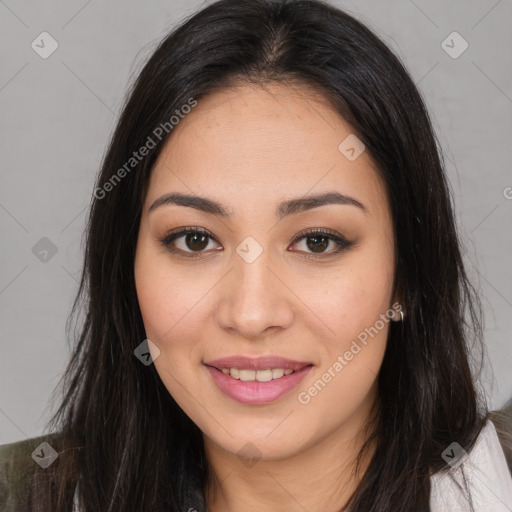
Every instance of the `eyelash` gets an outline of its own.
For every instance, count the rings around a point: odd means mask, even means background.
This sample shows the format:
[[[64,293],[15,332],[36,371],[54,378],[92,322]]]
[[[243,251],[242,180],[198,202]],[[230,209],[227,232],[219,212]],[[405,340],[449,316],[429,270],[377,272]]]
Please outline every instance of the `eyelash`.
[[[355,242],[351,242],[331,230],[321,228],[317,229],[313,229],[305,230],[299,233],[292,243],[295,244],[305,238],[309,238],[319,235],[333,241],[338,244],[338,248],[334,252],[328,253],[306,253],[305,258],[316,260],[323,258],[327,258],[335,255],[355,244]],[[203,228],[195,226],[189,226],[173,232],[168,233],[164,238],[156,240],[160,243],[170,252],[182,255],[187,258],[195,258],[204,256],[204,251],[195,251],[191,252],[178,249],[172,246],[172,242],[183,235],[192,234],[200,234],[208,236],[212,240],[217,241],[210,232]],[[295,252],[303,252],[301,251],[292,251]]]

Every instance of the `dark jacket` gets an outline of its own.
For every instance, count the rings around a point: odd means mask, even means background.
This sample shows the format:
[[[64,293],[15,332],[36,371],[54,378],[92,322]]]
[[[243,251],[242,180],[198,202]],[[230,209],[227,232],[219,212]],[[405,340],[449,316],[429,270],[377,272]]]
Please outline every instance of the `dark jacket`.
[[[0,512],[33,512],[33,500],[37,500],[37,494],[33,480],[36,474],[47,471],[51,471],[50,466],[56,459],[51,458],[51,449],[56,450],[52,453],[58,458],[57,454],[61,449],[60,437],[56,434],[49,434],[7,444],[0,445]],[[203,493],[198,490],[192,490],[188,500],[191,506],[184,509],[197,512],[208,512],[204,499]],[[78,510],[74,504],[69,511]],[[49,443],[50,447],[44,444]]]
[[[35,449],[45,441],[51,444],[52,436],[40,436],[8,444],[0,445],[0,512],[30,512],[32,495],[31,491],[32,479],[37,463],[32,456]]]

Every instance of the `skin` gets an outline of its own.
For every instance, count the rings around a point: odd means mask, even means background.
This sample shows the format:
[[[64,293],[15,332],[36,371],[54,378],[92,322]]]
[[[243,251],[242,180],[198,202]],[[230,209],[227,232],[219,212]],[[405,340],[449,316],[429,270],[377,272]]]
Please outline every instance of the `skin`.
[[[377,401],[376,378],[384,356],[389,321],[308,404],[301,404],[296,395],[312,386],[350,347],[359,334],[378,320],[398,298],[392,296],[395,263],[393,226],[385,187],[367,151],[351,162],[338,149],[339,143],[353,131],[319,94],[303,86],[269,84],[262,86],[244,84],[207,95],[174,129],[152,171],[141,220],[135,260],[136,289],[147,336],[161,350],[154,365],[167,390],[203,433],[206,457],[213,475],[205,490],[210,511],[336,511],[345,506],[361,477],[353,473],[354,461],[365,439],[364,428]],[[275,355],[313,363],[314,367],[298,387],[270,404],[247,405],[227,397],[216,386],[202,362],[230,355],[260,356]],[[273,212],[280,201],[333,190],[354,197],[366,207],[366,212],[354,205],[325,205],[278,219]],[[181,205],[163,205],[148,213],[150,205],[162,195],[172,192],[205,196],[219,202],[233,213],[228,219]],[[297,241],[297,233],[307,228],[328,228],[355,243],[336,254],[337,244],[333,241],[318,254],[305,237]],[[173,254],[158,241],[170,231],[189,226],[201,226],[213,235],[201,246],[187,243],[184,234],[173,245],[187,254]],[[235,250],[248,235],[256,239],[263,253],[249,264]],[[364,471],[374,450],[372,444],[361,464]],[[198,258],[185,256],[202,250]]]

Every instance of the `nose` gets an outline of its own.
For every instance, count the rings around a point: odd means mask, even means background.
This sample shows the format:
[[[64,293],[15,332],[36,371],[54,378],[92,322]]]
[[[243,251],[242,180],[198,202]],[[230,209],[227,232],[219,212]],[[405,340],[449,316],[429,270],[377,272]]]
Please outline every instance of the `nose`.
[[[273,331],[287,328],[292,324],[294,317],[293,299],[294,295],[288,286],[285,276],[281,275],[276,265],[272,265],[265,251],[254,261],[250,264],[236,254],[234,256],[234,266],[224,280],[216,306],[216,321],[221,328],[246,339],[255,339],[263,337]]]

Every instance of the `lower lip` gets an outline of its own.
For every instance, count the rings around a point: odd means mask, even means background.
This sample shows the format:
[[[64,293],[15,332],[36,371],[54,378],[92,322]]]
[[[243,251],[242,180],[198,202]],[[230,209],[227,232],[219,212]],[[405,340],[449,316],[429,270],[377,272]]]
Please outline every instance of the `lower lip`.
[[[286,376],[266,382],[252,381],[241,381],[223,373],[218,369],[205,365],[219,389],[229,397],[241,403],[254,404],[265,404],[276,400],[289,392],[299,384],[312,368],[312,365],[307,366]]]

